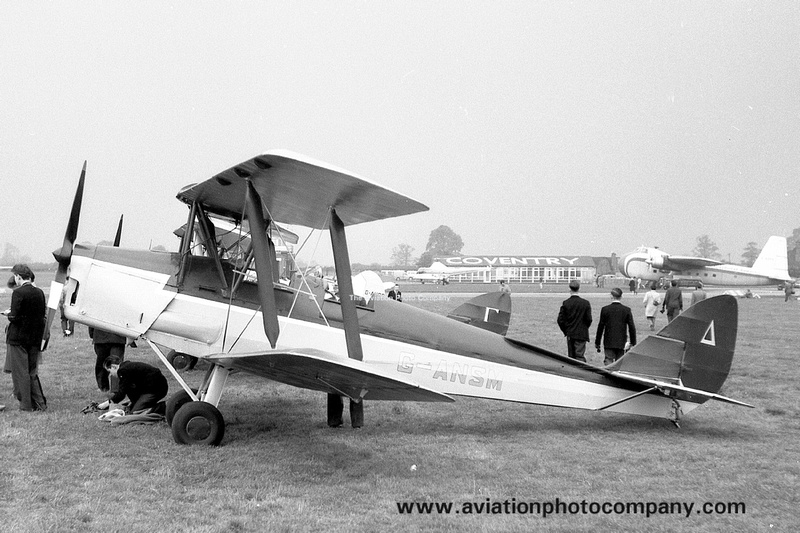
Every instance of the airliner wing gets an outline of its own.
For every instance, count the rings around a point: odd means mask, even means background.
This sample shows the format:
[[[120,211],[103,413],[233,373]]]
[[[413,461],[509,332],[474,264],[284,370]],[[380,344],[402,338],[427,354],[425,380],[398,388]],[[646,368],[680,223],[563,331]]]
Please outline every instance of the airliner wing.
[[[269,218],[278,222],[320,229],[326,224],[329,208],[333,208],[345,226],[405,215],[428,210],[426,206],[408,197],[354,175],[347,171],[285,150],[274,150],[239,164],[205,181],[185,187],[178,193],[177,198],[188,204],[198,200],[208,212],[241,221],[248,178],[252,183],[262,201]]]
[[[450,402],[455,401],[449,396],[408,381],[383,373],[361,361],[341,357],[328,352],[314,349],[289,349],[237,354],[219,354],[208,357],[216,363],[237,370],[249,372],[275,381],[302,388],[346,396],[352,399],[441,402]]]
[[[680,256],[670,255],[665,258],[665,267],[671,270],[683,270],[693,268],[702,268],[712,266],[716,266],[725,264],[719,261],[707,258],[688,256]]]

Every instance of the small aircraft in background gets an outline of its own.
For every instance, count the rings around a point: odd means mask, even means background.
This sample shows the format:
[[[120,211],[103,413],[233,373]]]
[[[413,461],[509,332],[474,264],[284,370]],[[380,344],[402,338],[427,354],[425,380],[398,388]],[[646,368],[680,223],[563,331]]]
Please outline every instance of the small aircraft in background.
[[[601,368],[505,336],[511,317],[511,295],[500,291],[477,296],[444,317],[388,298],[367,298],[372,283],[365,279],[363,295],[354,287],[346,238],[347,226],[428,210],[422,203],[337,168],[287,151],[270,151],[180,190],[177,196],[189,209],[178,253],[75,244],[86,171],[84,164],[62,247],[54,253],[59,265],[48,303],[48,331],[62,290],[65,298],[64,314],[70,320],[147,342],[182,388],[167,400],[166,415],[176,443],[219,445],[226,427],[218,406],[228,378],[237,370],[328,395],[328,425],[342,425],[344,397],[350,400],[350,417],[354,428],[363,425],[363,403],[374,400],[448,402],[460,396],[652,416],[678,422],[682,415],[711,399],[742,405],[748,404],[717,394],[727,377],[735,350],[738,316],[737,299],[723,295],[707,299],[688,309],[656,334],[647,337],[612,365]],[[330,234],[338,287],[336,294],[326,293],[318,277],[300,272],[286,284],[280,282],[276,250],[282,233],[270,231],[277,222],[324,230]],[[198,387],[193,389],[167,361],[165,347],[206,361],[210,367]],[[249,238],[240,254],[222,250],[211,216],[249,227]]]
[[[788,272],[787,241],[785,237],[771,236],[762,250],[752,267],[724,263],[708,258],[671,255],[663,252],[659,249],[644,246],[623,256],[619,263],[620,272],[626,277],[637,278],[646,281],[657,281],[666,277],[699,281],[706,285],[735,286],[748,286],[777,285],[793,280]]]
[[[418,281],[422,283],[431,282],[445,284],[449,283],[449,279],[453,276],[469,273],[480,272],[486,272],[491,269],[488,267],[451,267],[437,261],[429,267],[421,267],[414,273],[408,275],[408,281]]]

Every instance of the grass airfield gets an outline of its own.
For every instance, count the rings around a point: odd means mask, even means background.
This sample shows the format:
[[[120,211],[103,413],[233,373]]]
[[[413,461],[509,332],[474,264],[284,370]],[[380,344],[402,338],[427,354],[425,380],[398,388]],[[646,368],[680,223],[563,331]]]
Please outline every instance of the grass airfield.
[[[685,416],[679,430],[665,420],[463,398],[452,404],[367,403],[364,429],[329,429],[325,424],[325,397],[239,373],[230,378],[219,407],[228,421],[223,445],[215,449],[175,445],[167,425],[113,427],[79,411],[91,400],[101,399],[93,380],[94,353],[84,325],[73,338],[63,339],[57,324],[39,372],[50,409],[44,414],[19,413],[10,395],[10,375],[0,377],[0,392],[8,410],[0,414],[0,531],[109,532],[197,531],[201,532],[314,531],[720,531],[798,531],[797,505],[800,500],[800,402],[797,391],[800,301],[786,303],[775,289],[760,299],[740,300],[739,335],[731,375],[720,393],[756,405],[754,410],[711,401]],[[476,504],[551,502],[680,502],[695,505],[691,514],[552,513],[548,515],[482,511],[454,513],[466,503]],[[555,323],[564,286],[541,297],[517,295],[509,336],[563,353],[564,341]],[[406,303],[445,313],[469,298],[453,292],[416,293],[404,286]],[[399,514],[397,502],[454,503],[452,514]],[[649,334],[640,298],[626,293],[622,301],[633,308],[640,339]],[[745,503],[737,514],[705,514],[698,508],[704,503]],[[597,322],[609,289],[586,290]],[[160,364],[148,348],[127,349],[126,358]],[[203,378],[203,362],[183,376],[194,386]],[[0,307],[7,308],[11,294],[0,294]],[[601,353],[587,352],[599,364]],[[171,393],[179,389],[170,376]]]

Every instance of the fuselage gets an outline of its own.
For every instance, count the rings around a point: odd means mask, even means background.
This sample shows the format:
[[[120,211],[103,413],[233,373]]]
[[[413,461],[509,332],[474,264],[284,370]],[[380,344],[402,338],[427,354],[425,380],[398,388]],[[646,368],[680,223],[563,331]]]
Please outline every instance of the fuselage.
[[[385,372],[447,394],[596,410],[621,401],[607,410],[669,418],[673,400],[654,391],[622,402],[646,387],[616,378],[604,370],[536,347],[396,301],[379,299],[357,308],[364,362]],[[131,337],[141,336],[153,342],[201,358],[217,354],[268,352],[270,347],[263,329],[256,283],[244,280],[233,294],[222,286],[220,274],[212,258],[191,256],[181,264],[179,254],[78,245],[73,254],[65,310],[68,319]],[[325,298],[322,286],[274,286],[280,331],[276,349],[306,348],[328,352],[342,358],[348,358],[340,303]],[[233,267],[223,262],[223,274],[229,281],[233,278]],[[686,400],[681,405],[684,414],[699,404]]]

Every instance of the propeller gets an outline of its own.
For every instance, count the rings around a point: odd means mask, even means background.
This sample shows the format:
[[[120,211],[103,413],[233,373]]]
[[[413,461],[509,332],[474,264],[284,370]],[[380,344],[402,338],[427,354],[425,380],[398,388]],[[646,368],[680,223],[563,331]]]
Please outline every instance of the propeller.
[[[258,281],[258,293],[262,311],[265,332],[272,348],[275,348],[280,331],[273,285],[274,281],[273,276],[274,246],[267,236],[265,221],[260,197],[251,182],[248,179],[246,198],[246,217],[249,223],[255,261],[255,265]]]
[[[119,247],[121,238],[123,223],[123,216],[125,215],[121,215],[119,221],[117,230],[113,244],[114,247]]]
[[[54,290],[60,294],[66,281],[67,277],[73,249],[77,235],[83,193],[87,162],[85,161],[83,166],[78,185],[73,202],[69,220],[61,248],[54,251],[53,255],[58,263],[58,267],[54,281],[51,287],[51,302],[58,300],[54,300]],[[42,342],[42,351],[46,350],[50,337],[50,329],[56,310],[51,304],[48,309],[44,334]]]

